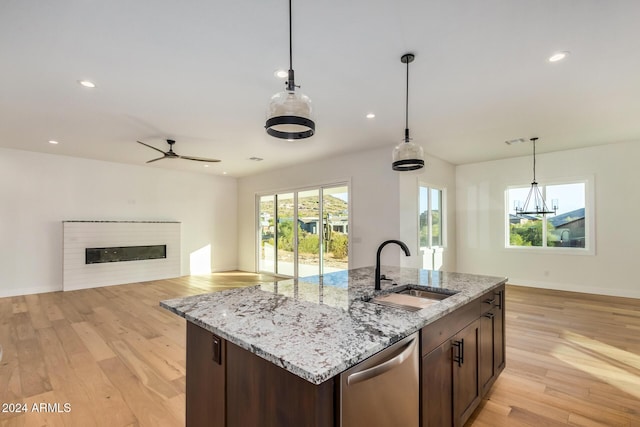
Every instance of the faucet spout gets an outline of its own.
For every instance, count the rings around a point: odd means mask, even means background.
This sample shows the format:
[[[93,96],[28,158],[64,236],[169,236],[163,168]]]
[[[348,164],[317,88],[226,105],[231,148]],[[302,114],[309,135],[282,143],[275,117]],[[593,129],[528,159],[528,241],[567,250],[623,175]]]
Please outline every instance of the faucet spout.
[[[375,279],[375,290],[381,290],[380,281],[381,283],[380,266],[380,258],[382,249],[388,244],[392,243],[399,245],[404,252],[406,256],[410,256],[410,252],[408,247],[404,242],[397,240],[388,240],[379,245],[376,256]]]

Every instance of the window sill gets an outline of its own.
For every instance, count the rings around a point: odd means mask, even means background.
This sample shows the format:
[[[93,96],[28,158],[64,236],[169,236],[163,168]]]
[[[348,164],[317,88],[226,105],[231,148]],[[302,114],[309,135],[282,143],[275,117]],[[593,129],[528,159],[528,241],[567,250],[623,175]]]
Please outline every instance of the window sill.
[[[504,250],[511,251],[517,251],[525,252],[542,254],[551,255],[570,255],[587,256],[591,256],[595,255],[595,248],[586,248],[564,247],[551,247],[517,246],[511,246],[507,245]]]

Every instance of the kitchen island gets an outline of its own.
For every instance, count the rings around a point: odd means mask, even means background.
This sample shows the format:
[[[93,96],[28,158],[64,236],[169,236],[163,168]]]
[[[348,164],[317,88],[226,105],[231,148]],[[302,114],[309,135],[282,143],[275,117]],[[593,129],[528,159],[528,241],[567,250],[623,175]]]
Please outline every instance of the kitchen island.
[[[367,267],[296,280],[290,279],[261,284],[257,286],[165,301],[160,305],[187,319],[187,425],[341,425],[339,374],[417,332],[420,338],[420,409],[421,425],[458,425],[468,418],[504,366],[504,278],[383,266],[383,272],[389,280],[382,281],[382,291],[374,291],[374,268]],[[398,291],[410,287],[455,294],[415,312],[371,303],[371,297]],[[455,364],[475,369],[466,375],[474,378],[476,392],[470,393],[468,382],[456,389]],[[456,335],[471,326],[476,338],[466,337],[466,365],[459,363],[463,352]],[[457,393],[463,391],[472,394],[465,403],[456,405]],[[452,387],[450,400],[441,397],[443,387]],[[439,364],[438,371],[427,367],[426,362]]]

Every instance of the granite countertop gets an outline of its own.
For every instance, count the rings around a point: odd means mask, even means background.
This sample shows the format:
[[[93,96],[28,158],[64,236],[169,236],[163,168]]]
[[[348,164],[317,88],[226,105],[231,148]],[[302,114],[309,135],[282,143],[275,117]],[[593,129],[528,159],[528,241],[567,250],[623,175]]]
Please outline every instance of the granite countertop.
[[[319,384],[325,381],[478,297],[482,294],[506,282],[507,278],[384,266],[380,270],[392,281],[381,281],[382,291],[374,291],[374,267],[367,267],[298,279],[286,279],[250,287],[162,301],[161,306],[237,345],[285,369],[314,384]],[[426,308],[413,312],[366,302],[370,297],[399,290],[410,285],[455,291],[459,292]]]

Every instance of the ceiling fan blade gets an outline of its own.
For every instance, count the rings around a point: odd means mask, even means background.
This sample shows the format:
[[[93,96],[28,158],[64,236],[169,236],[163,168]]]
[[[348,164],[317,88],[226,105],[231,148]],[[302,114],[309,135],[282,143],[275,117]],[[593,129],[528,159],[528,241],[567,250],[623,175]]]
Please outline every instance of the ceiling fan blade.
[[[154,162],[160,160],[161,160],[167,157],[166,155],[164,156],[150,160],[145,163],[148,163]]]
[[[204,162],[219,162],[222,160],[205,158],[200,157],[186,156],[178,156],[179,158],[189,160]]]
[[[161,153],[165,154],[165,152],[159,149],[148,144],[144,143],[140,141],[135,141],[143,145],[153,149]],[[157,158],[156,160],[158,160]]]

